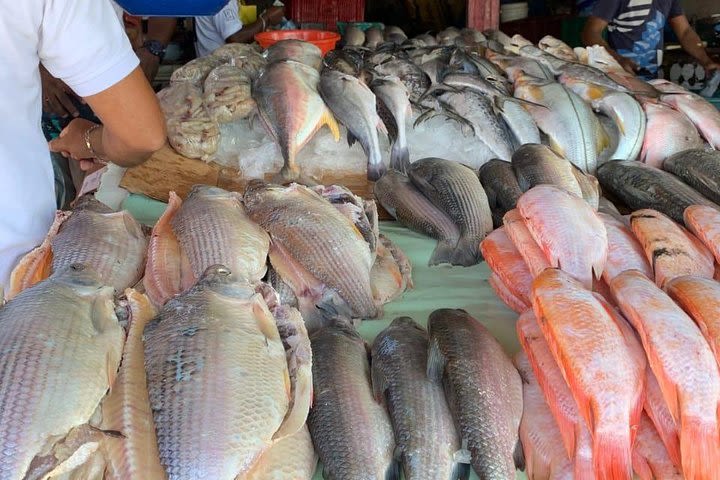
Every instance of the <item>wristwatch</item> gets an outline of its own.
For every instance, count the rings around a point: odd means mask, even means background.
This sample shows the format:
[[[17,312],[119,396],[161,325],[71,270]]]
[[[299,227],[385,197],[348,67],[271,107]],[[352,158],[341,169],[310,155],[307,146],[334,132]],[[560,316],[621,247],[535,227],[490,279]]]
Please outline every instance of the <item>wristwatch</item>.
[[[144,42],[142,46],[149,52],[153,55],[158,57],[162,61],[164,57],[166,51],[166,47],[159,41],[155,40],[149,40]]]

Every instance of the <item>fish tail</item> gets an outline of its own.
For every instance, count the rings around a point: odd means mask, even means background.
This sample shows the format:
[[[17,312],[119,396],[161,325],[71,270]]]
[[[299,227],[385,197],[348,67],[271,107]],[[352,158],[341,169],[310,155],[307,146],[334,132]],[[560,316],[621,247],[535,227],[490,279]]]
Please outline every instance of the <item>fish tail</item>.
[[[428,265],[430,266],[439,265],[445,263],[451,264],[450,263],[456,247],[456,242],[452,242],[448,240],[444,239],[443,240],[439,240],[429,260]]]
[[[409,151],[407,145],[401,145],[399,140],[393,144],[391,151],[390,168],[396,170],[405,174],[410,163],[409,158]]]
[[[471,266],[480,262],[482,258],[479,247],[479,241],[476,237],[464,236],[460,238],[450,260],[452,265],[467,266]]]
[[[387,168],[383,161],[378,149],[372,148],[368,157],[367,172],[367,178],[372,181],[376,181],[380,179],[386,172]]]
[[[613,425],[611,423],[606,430],[596,430],[593,440],[593,459],[594,469],[597,475],[596,478],[606,480],[626,480],[632,478],[632,464],[630,428],[617,429],[617,424]]]
[[[716,420],[712,422],[696,417],[681,418],[680,435],[680,442],[683,474],[687,479],[710,480],[716,480],[720,478],[720,470],[718,466],[720,462],[720,436]]]

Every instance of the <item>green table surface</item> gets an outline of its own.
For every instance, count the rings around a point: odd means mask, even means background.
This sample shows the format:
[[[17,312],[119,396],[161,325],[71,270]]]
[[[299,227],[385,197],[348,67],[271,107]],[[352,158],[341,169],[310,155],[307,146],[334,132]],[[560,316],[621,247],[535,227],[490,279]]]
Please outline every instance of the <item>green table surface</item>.
[[[384,306],[384,315],[381,319],[365,321],[359,326],[359,331],[366,341],[371,342],[396,316],[408,316],[425,325],[431,312],[439,308],[462,308],[485,325],[492,333],[511,357],[520,349],[515,332],[515,323],[517,315],[506,307],[494,294],[488,282],[490,272],[485,262],[469,268],[442,266],[428,267],[427,263],[436,241],[411,231],[396,222],[381,222],[380,230],[405,252],[413,266],[412,276],[414,283],[414,289],[406,291],[402,297]],[[122,205],[141,222],[151,226],[164,210],[165,204],[141,196],[131,195]],[[322,479],[320,467],[314,479]],[[522,473],[518,472],[518,478],[526,478]],[[474,474],[470,478],[478,479]]]

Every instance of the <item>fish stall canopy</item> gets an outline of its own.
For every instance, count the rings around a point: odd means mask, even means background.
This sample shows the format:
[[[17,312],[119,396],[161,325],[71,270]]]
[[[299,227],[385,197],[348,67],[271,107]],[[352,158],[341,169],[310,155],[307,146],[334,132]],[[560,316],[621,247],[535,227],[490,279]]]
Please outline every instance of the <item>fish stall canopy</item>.
[[[553,35],[533,40],[495,28],[467,28],[464,19],[430,33],[393,26],[386,15],[382,24],[346,23],[339,44],[326,55],[313,43],[289,38],[267,47],[230,43],[178,67],[158,96],[167,124],[168,146],[138,168],[106,167],[97,192],[81,196],[69,211],[58,211],[45,240],[17,262],[0,308],[0,478],[291,480],[549,478],[720,479],[720,112],[699,94],[665,80],[644,81],[626,72],[602,46],[574,48]],[[476,2],[447,2],[446,11],[470,19]],[[423,16],[437,3],[417,2]]]

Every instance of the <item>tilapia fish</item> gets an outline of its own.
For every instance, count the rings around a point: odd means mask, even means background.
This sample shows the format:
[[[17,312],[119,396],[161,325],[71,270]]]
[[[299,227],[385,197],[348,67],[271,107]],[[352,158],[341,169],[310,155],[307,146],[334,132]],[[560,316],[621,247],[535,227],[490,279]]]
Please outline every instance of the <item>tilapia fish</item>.
[[[646,369],[646,397],[644,410],[652,421],[658,433],[673,464],[679,467],[681,466],[679,435],[678,427],[663,397],[663,394],[657,379],[649,365]]]
[[[311,43],[294,39],[281,40],[275,43],[266,50],[265,55],[268,64],[289,60],[302,63],[319,71],[322,65],[322,52],[319,47]]]
[[[703,143],[696,128],[687,116],[682,112],[663,104],[646,100],[641,102],[647,118],[646,132],[640,156],[640,161],[657,168],[661,168],[664,160],[674,154],[689,149],[702,147]]]
[[[521,190],[526,191],[537,185],[545,184],[554,185],[581,198],[584,197],[573,171],[574,166],[567,160],[559,156],[548,147],[540,144],[528,144],[520,147],[512,156],[512,164]]]
[[[651,266],[656,284],[662,288],[669,281],[677,277],[687,275],[695,275],[707,278],[713,278],[714,270],[714,259],[712,254],[700,241],[684,228],[660,212],[648,209],[634,211],[630,216],[631,229],[643,248],[647,259]]]
[[[720,211],[716,208],[700,205],[692,205],[685,210],[684,216],[685,224],[690,231],[713,253],[716,263],[720,262]]]
[[[303,426],[298,432],[279,441],[263,454],[248,475],[242,478],[246,480],[311,480],[316,470],[318,458],[307,426]]]
[[[490,233],[480,244],[481,253],[490,268],[502,283],[512,294],[512,298],[517,298],[520,303],[520,313],[531,307],[530,297],[531,285],[533,277],[522,256],[506,233],[506,227],[502,226]]]
[[[492,218],[487,197],[475,172],[462,164],[439,158],[425,158],[411,164],[408,175],[413,184],[434,204],[448,215],[460,229],[461,236],[451,259],[451,264],[467,266],[474,265],[480,261],[479,243],[492,229]]]
[[[252,182],[245,192],[244,203],[249,216],[271,234],[270,260],[274,268],[295,292],[303,317],[311,329],[318,326],[314,323],[323,317],[318,310],[335,310],[344,306],[355,318],[375,318],[380,312],[373,298],[370,280],[373,258],[365,240],[349,219],[316,193],[306,187],[296,184],[286,187],[265,184],[261,182]]]
[[[598,170],[597,177],[602,187],[632,210],[651,208],[659,211],[667,215],[677,222],[683,222],[683,213],[688,206],[697,204],[718,207],[691,187],[681,181],[673,175],[663,171],[635,161],[614,161],[603,164]]]
[[[268,234],[248,217],[242,204],[242,195],[215,187],[195,185],[184,202],[171,191],[168,207],[154,227],[148,251],[147,271],[144,280],[145,290],[156,305],[162,305],[171,297],[186,290],[212,265],[222,264],[231,269],[236,277],[253,284],[259,282],[266,272],[266,261],[270,240]]]
[[[402,250],[398,247],[388,238],[381,234],[379,240],[376,257],[371,270],[371,285],[376,302],[380,305],[387,303],[399,297],[408,289],[413,288],[412,271],[412,266],[409,260]]]
[[[552,185],[539,185],[526,192],[519,200],[517,209],[534,240],[544,253],[551,266],[559,268],[568,273],[588,288],[592,288],[592,277],[600,278],[604,269],[608,251],[607,234],[604,225],[595,212],[585,201]]]
[[[460,236],[460,230],[445,212],[436,207],[430,200],[417,190],[406,176],[394,170],[389,170],[374,186],[374,194],[381,205],[397,220],[410,229],[438,240],[438,243],[429,260],[429,265],[435,265],[450,262]]]
[[[385,173],[386,167],[383,161],[379,143],[378,130],[388,133],[376,110],[376,97],[368,87],[357,78],[332,70],[325,70],[321,75],[319,87],[320,94],[330,109],[337,118],[348,130],[348,142],[351,146],[355,140],[359,141],[368,159],[367,170],[368,179],[377,180]]]
[[[496,228],[503,224],[502,217],[510,210],[514,209],[518,200],[523,192],[519,185],[511,163],[509,162],[497,159],[492,159],[479,168],[479,177],[482,185],[487,195],[493,218],[493,223]]]
[[[96,274],[82,265],[72,265],[57,271],[47,279],[22,292],[0,309],[0,355],[2,366],[0,370],[0,442],[0,479],[46,478],[57,476],[72,469],[98,450],[106,435],[98,427],[94,413],[114,381],[120,363],[125,335],[115,316],[112,287],[104,286]]]
[[[634,428],[639,422],[644,400],[645,362],[631,342],[636,342],[631,329],[619,324],[622,318],[615,315],[591,292],[561,270],[547,269],[533,281],[533,309],[555,359],[569,385],[580,412],[593,434],[593,462],[596,472],[601,472],[609,478],[632,478],[631,451],[634,438]]]
[[[523,381],[523,413],[519,431],[525,458],[527,476],[531,480],[557,480],[574,478],[573,473],[573,464],[561,443],[557,441],[561,434],[531,367],[527,355],[523,352],[519,352],[514,361]]]
[[[638,270],[644,274],[649,278],[654,278],[653,271],[646,257],[643,248],[633,234],[632,230],[624,223],[608,214],[602,213],[597,214],[604,224],[606,229],[608,240],[608,252],[607,261],[602,276],[603,280],[608,284],[615,277],[621,273],[628,270]]]
[[[661,95],[661,101],[668,104],[677,110],[685,114],[692,122],[702,135],[713,148],[720,148],[720,111],[706,99],[694,93],[686,92],[688,93],[669,93]]]
[[[143,274],[148,241],[140,224],[126,211],[114,212],[108,207],[95,200],[86,200],[70,213],[58,212],[55,221],[43,243],[26,255],[14,269],[7,295],[8,300],[24,289],[48,277],[52,272],[60,270],[76,263],[90,267],[98,274],[102,284],[114,287],[118,293],[138,282]]]
[[[407,90],[397,77],[392,76],[376,78],[370,85],[378,100],[383,102],[392,115],[397,128],[397,137],[393,142],[391,150],[390,167],[405,173],[409,163],[409,155],[406,131],[406,126],[407,120],[412,113],[412,111]]]
[[[665,159],[662,166],[663,169],[681,178],[684,182],[692,187],[709,199],[716,203],[720,202],[720,152],[700,149],[692,149],[679,152]]]
[[[297,154],[323,125],[327,125],[337,141],[340,135],[339,128],[332,114],[317,91],[320,78],[317,70],[302,63],[289,60],[270,64],[253,85],[253,97],[257,104],[259,115],[271,136],[277,141],[285,162],[281,174],[284,180],[297,179],[300,175],[296,160]]]
[[[463,445],[467,445],[471,455],[473,468],[481,479],[506,479],[515,477],[514,453],[518,445],[518,430],[522,413],[522,383],[516,369],[492,334],[478,321],[462,310],[442,309],[433,312],[428,319],[429,342],[428,365],[428,376],[444,386],[446,397]]]
[[[536,242],[528,228],[524,219],[518,209],[511,210],[503,217],[504,229],[510,239],[515,247],[520,253],[533,277],[537,276],[544,270],[551,267],[550,261],[545,253]]]
[[[433,478],[446,480],[467,479],[469,472],[469,458],[463,458],[459,437],[443,392],[442,386],[431,381],[426,375],[428,343],[428,332],[408,317],[398,317],[376,337],[372,349],[372,382],[376,398],[384,400],[389,410],[405,478],[409,480]]]
[[[613,294],[624,315],[638,332],[647,356],[649,364],[658,380],[663,395],[673,417],[677,421],[680,432],[680,444],[683,473],[687,479],[717,478],[717,466],[720,462],[720,434],[718,428],[717,406],[720,399],[720,376],[717,363],[710,348],[698,327],[664,292],[639,272],[627,271],[615,278],[610,285]]]
[[[641,480],[651,480],[655,479],[674,480],[682,480],[684,477],[681,470],[672,463],[657,431],[647,414],[643,413],[638,430],[636,441],[633,452],[633,466],[635,471]]]
[[[373,201],[366,201],[352,193],[353,192],[343,186],[335,185],[326,186],[321,185],[310,188],[336,207],[335,208],[350,220],[362,235],[368,244],[371,252],[374,256],[379,240],[379,233],[377,221],[377,210]]]
[[[598,154],[605,148],[608,140],[598,120],[589,105],[573,92],[562,85],[553,81],[541,81],[527,76],[517,81],[514,95],[535,105],[526,105],[539,127],[550,138],[550,145],[553,150],[587,173],[594,174],[597,167]]]
[[[395,443],[389,416],[385,409],[373,396],[370,368],[365,343],[350,325],[338,324],[320,329],[310,336],[314,356],[313,363],[314,402],[308,418],[308,424],[315,447],[323,464],[323,477],[328,480],[364,479],[387,480],[399,478],[396,472],[397,467],[393,458]]]
[[[248,473],[261,455],[273,446],[274,442],[299,431],[305,423],[312,393],[310,348],[301,318],[296,311],[286,319],[273,316],[262,296],[246,283],[236,281],[229,270],[222,266],[211,266],[192,289],[167,303],[156,318],[145,329],[145,363],[150,401],[157,433],[161,462],[170,479],[193,479],[201,477],[218,479],[235,479]],[[293,337],[294,346],[286,353],[280,330]],[[296,331],[287,331],[294,324]]]

